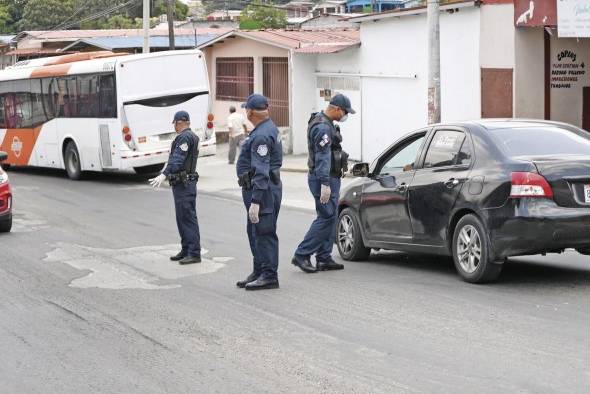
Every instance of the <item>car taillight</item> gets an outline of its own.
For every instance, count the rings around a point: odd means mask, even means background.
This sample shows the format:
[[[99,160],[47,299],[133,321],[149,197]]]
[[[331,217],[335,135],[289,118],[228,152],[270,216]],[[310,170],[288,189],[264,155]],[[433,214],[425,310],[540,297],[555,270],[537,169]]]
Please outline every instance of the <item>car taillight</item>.
[[[551,198],[553,197],[553,192],[551,187],[545,178],[536,173],[526,172],[513,172],[512,175],[511,198],[528,197]]]
[[[208,114],[208,117],[207,118],[208,122],[213,122],[214,120],[214,115],[212,114]]]
[[[132,138],[131,134],[125,134],[124,137],[125,141],[129,142],[133,139]]]
[[[214,126],[213,122],[208,122],[207,124],[207,128],[210,129],[212,129]]]

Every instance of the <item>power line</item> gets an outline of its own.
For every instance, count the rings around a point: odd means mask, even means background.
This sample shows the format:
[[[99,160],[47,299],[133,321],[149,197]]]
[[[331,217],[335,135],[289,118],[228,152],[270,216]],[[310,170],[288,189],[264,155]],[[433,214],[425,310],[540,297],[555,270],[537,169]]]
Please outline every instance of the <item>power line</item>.
[[[89,2],[93,0],[86,0],[86,2],[79,7],[72,15],[65,20],[60,23],[54,27],[49,30],[57,30],[59,29],[64,25],[70,20],[83,10],[89,3]]]
[[[115,5],[104,10],[88,16],[81,19],[77,21],[68,23],[63,23],[58,27],[61,29],[67,29],[85,22],[103,17],[128,6],[135,2],[139,0],[130,0],[126,2],[118,5]]]

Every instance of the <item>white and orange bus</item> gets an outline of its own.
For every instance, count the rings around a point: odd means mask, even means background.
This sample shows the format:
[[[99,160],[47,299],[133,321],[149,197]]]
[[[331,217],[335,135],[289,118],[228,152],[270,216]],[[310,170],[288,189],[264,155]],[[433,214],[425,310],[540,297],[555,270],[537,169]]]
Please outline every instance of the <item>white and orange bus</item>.
[[[214,154],[216,147],[212,116],[209,112],[210,104],[208,76],[204,57],[200,51],[190,50],[131,55],[108,52],[89,52],[20,62],[13,67],[0,72],[0,150],[9,153],[4,165],[47,167],[65,169],[70,178],[79,179],[84,171],[119,171],[133,168],[137,173],[153,173],[161,169],[167,160],[170,147],[175,134],[171,123],[175,111],[186,110],[191,115],[191,126],[201,139],[201,154]]]

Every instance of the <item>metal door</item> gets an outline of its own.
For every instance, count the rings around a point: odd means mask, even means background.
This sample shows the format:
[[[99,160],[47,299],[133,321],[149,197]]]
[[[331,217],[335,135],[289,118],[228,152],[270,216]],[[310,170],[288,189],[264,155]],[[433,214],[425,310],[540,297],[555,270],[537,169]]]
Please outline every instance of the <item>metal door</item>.
[[[269,100],[271,118],[278,127],[284,127],[289,126],[289,102],[288,79],[288,58],[284,57],[263,57],[263,93]]]

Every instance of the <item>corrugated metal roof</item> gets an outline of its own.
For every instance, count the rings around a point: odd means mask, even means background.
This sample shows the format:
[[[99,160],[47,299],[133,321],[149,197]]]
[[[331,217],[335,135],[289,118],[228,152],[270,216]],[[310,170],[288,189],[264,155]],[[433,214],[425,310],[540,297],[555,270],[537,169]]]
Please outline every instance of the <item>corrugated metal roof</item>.
[[[81,39],[70,45],[64,48],[64,50],[74,50],[82,47],[93,46],[109,50],[132,48],[141,48],[143,45],[143,37],[139,36],[131,37],[102,37]],[[175,48],[191,48],[195,47],[194,34],[189,36],[175,36]],[[169,40],[167,36],[150,36],[149,44],[151,48],[168,48],[169,44]],[[203,35],[198,33],[197,38],[197,45],[201,45],[218,37],[218,35],[209,34]]]
[[[74,40],[86,38],[109,37],[132,37],[143,36],[143,29],[104,29],[102,30],[67,30],[45,31],[23,31],[16,37],[30,36],[38,39],[53,40],[57,40],[61,39],[66,40]],[[227,28],[197,28],[197,35],[210,34],[220,35],[226,33],[232,29]],[[150,29],[150,36],[167,36],[169,31],[161,29]],[[175,35],[189,35],[194,34],[194,29],[175,29]]]
[[[273,30],[251,31],[240,31],[239,35],[243,37],[250,38],[267,43],[289,49],[293,49],[297,52],[312,53],[327,53],[336,52],[346,48],[360,44],[360,31],[353,29],[344,29],[340,30]]]
[[[360,43],[356,43],[358,44],[338,45],[312,46],[304,47],[294,50],[294,52],[300,53],[319,54],[323,54],[334,53],[339,52],[343,50],[358,46],[360,46]]]

